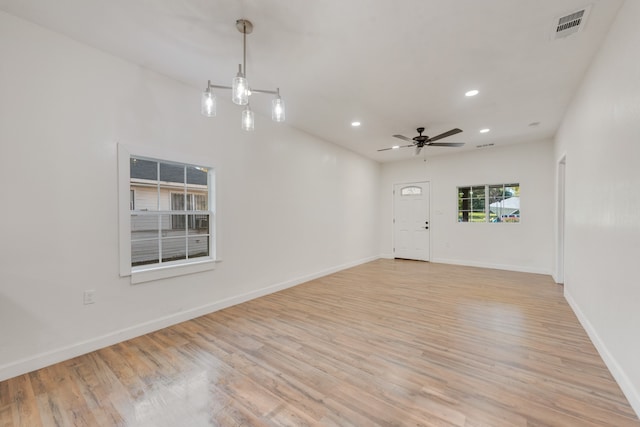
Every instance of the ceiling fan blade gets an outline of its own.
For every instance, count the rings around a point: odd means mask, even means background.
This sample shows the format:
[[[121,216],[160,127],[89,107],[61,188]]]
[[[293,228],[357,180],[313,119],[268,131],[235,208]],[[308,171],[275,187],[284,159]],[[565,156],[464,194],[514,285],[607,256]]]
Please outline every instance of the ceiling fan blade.
[[[422,148],[422,146],[418,145],[416,145],[415,155],[417,156],[420,152]]]
[[[392,147],[376,150],[378,151],[382,151],[393,150],[401,148],[405,148],[412,147],[415,145],[413,144],[409,145],[399,146],[394,147],[396,148]]]
[[[465,143],[428,143],[427,145],[431,146],[448,147],[460,147],[465,145]]]
[[[413,140],[409,138],[402,135],[394,135],[392,136],[409,142],[413,142]]]
[[[429,138],[429,142],[434,141],[448,137],[462,132],[462,130],[457,128],[455,128],[451,130],[438,135],[431,138]]]

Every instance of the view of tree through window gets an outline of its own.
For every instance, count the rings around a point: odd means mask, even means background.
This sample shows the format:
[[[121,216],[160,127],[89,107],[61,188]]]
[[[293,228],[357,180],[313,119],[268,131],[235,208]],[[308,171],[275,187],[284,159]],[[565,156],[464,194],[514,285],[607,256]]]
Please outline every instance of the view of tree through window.
[[[479,186],[458,187],[458,222],[520,222],[520,185],[516,183],[514,184],[483,185]]]
[[[131,216],[131,267],[157,264],[183,262],[196,258],[209,256],[211,243],[210,226],[212,216],[209,205],[209,174],[207,168],[143,158],[131,157],[130,162]]]
[[[484,186],[477,186],[475,187],[462,187],[458,188],[458,222],[486,222],[485,202],[486,198]]]

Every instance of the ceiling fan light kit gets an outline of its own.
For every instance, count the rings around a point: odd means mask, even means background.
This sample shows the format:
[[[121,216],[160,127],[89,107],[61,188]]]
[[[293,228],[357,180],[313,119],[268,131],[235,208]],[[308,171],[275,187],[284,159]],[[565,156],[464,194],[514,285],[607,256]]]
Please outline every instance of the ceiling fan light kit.
[[[431,137],[422,134],[425,130],[424,126],[416,129],[419,135],[411,138],[401,135],[393,135],[393,137],[400,139],[404,141],[411,142],[411,144],[402,146],[395,145],[389,148],[379,149],[379,151],[395,150],[401,148],[416,147],[415,155],[419,154],[422,148],[426,146],[449,147],[460,147],[464,145],[464,143],[450,142],[433,142],[462,132],[463,132],[460,128],[455,128],[441,134]]]
[[[253,24],[248,20],[239,18],[236,22],[236,27],[243,35],[243,63],[238,65],[238,72],[232,81],[232,86],[219,85],[213,84],[209,80],[206,88],[201,96],[201,114],[206,117],[216,117],[217,107],[216,97],[212,89],[228,89],[232,91],[232,102],[237,105],[245,106],[241,116],[241,125],[243,130],[250,131],[254,131],[254,114],[250,107],[249,97],[254,93],[263,93],[277,95],[272,101],[272,120],[276,122],[281,122],[285,120],[285,105],[280,95],[279,88],[275,90],[254,89],[250,87],[246,75],[246,36],[253,31]]]

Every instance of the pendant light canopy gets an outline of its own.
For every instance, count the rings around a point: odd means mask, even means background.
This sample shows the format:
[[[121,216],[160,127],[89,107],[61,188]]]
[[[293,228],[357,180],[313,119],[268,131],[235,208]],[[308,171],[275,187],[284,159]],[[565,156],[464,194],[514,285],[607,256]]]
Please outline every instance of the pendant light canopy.
[[[232,86],[214,85],[209,80],[207,87],[201,97],[201,114],[207,117],[214,117],[216,114],[216,97],[212,89],[231,89],[232,93],[232,102],[237,105],[246,106],[242,113],[242,129],[249,131],[254,130],[254,114],[249,105],[249,97],[254,93],[263,93],[276,95],[276,98],[272,100],[272,120],[276,122],[281,122],[285,120],[285,105],[279,93],[279,89],[273,90],[252,89],[249,85],[246,74],[246,36],[253,31],[253,25],[250,21],[243,19],[236,20],[236,27],[243,35],[243,63],[238,65],[238,72],[232,81]]]

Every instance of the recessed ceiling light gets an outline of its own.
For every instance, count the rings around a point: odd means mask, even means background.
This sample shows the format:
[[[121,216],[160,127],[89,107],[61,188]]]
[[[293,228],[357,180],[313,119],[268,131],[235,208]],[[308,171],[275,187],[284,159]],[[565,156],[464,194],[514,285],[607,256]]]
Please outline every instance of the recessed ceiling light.
[[[400,148],[400,147],[399,145],[395,145],[391,147],[392,149],[396,150]]]
[[[469,97],[476,96],[479,92],[480,91],[473,89],[475,90],[470,90],[465,93],[465,96]]]
[[[357,127],[361,125],[361,122],[357,121],[355,121],[351,123],[352,128],[353,127]]]
[[[490,129],[489,128],[486,128],[482,129],[478,132],[482,133],[486,133],[490,132]]]

